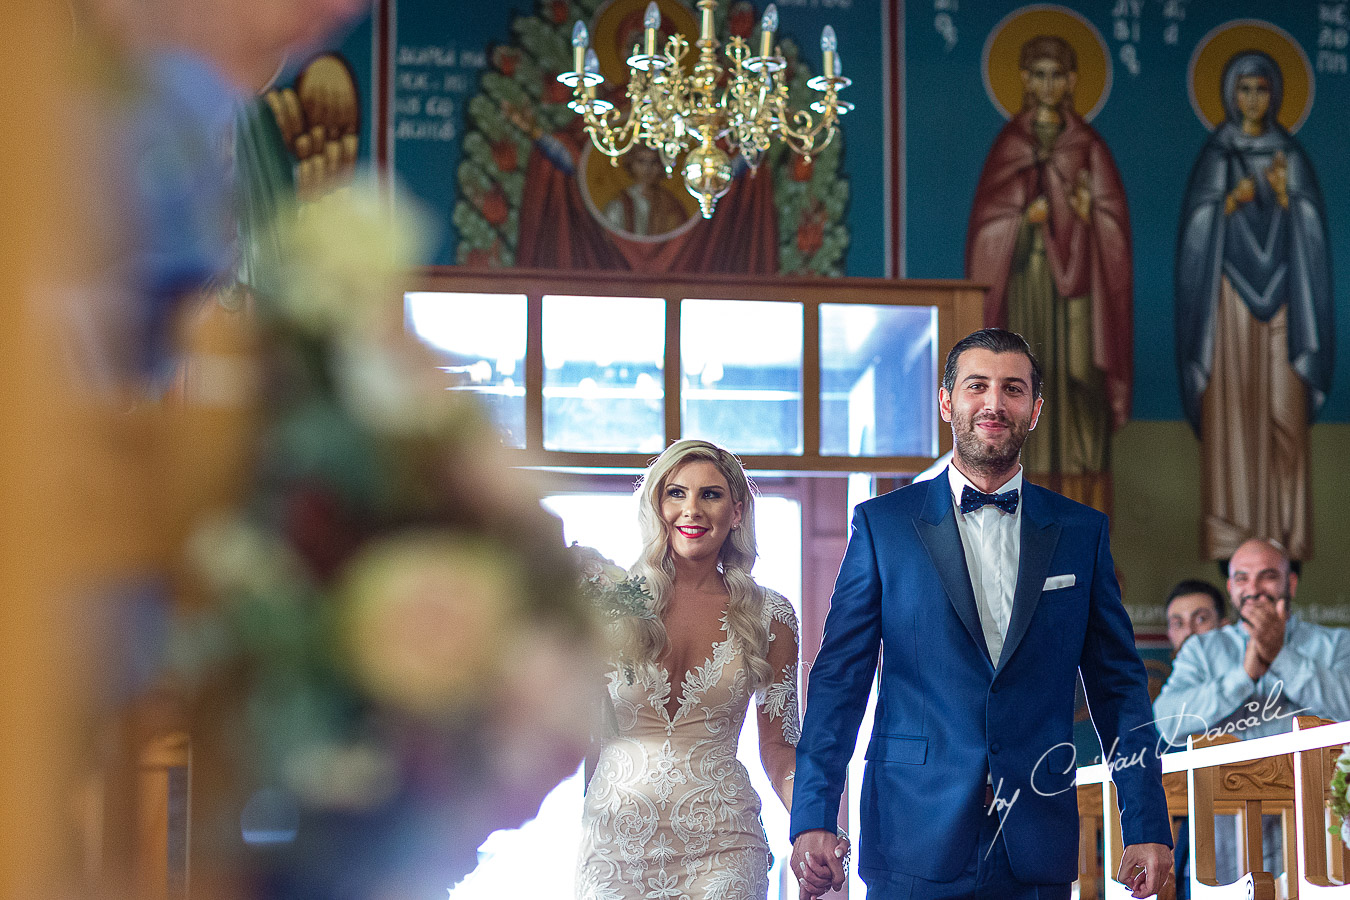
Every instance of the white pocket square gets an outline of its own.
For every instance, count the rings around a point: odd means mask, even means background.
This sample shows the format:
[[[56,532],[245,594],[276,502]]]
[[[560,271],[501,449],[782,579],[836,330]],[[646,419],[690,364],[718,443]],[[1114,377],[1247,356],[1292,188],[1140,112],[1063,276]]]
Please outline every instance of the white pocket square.
[[[1076,582],[1076,576],[1072,574],[1052,576],[1047,578],[1044,584],[1043,591],[1049,591],[1073,586]]]

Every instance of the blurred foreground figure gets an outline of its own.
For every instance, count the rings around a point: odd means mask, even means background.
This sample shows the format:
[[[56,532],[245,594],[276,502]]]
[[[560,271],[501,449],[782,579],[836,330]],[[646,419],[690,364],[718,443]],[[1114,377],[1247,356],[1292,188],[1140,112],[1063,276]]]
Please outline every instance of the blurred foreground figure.
[[[424,897],[438,895],[473,865],[476,847],[491,829],[519,824],[581,759],[591,724],[576,713],[593,678],[593,624],[562,546],[561,530],[525,484],[495,457],[495,433],[403,332],[398,281],[420,258],[423,222],[392,215],[392,199],[370,180],[305,204],[279,199],[265,219],[240,219],[233,204],[251,162],[229,154],[239,103],[264,87],[286,57],[305,53],[367,3],[209,0],[140,3],[91,0],[79,10],[84,82],[76,97],[98,131],[97,240],[91,242],[85,283],[63,307],[66,345],[78,364],[75,385],[102,424],[94,440],[112,461],[84,481],[89,514],[106,532],[105,564],[83,597],[107,611],[124,583],[139,582],[145,621],[118,608],[102,617],[120,633],[98,658],[106,708],[121,712],[91,775],[109,799],[90,815],[108,838],[96,863],[114,896],[163,892],[163,871],[134,844],[157,818],[170,819],[169,843],[191,864],[193,897]],[[145,792],[144,750],[166,736],[178,739],[188,784],[159,808]],[[174,797],[191,798],[184,823],[170,818]],[[237,260],[249,260],[247,286],[233,281]]]
[[[230,149],[234,117],[240,104],[267,86],[288,60],[313,51],[330,33],[370,7],[369,0],[178,0],[87,0],[78,11],[86,80],[81,104],[87,108],[97,151],[87,160],[104,182],[99,206],[102,229],[94,267],[101,270],[98,287],[83,294],[70,311],[72,335],[80,337],[78,368],[100,384],[148,380],[158,388],[174,367],[170,346],[174,319],[185,301],[208,285],[228,280],[235,257],[235,180]]]

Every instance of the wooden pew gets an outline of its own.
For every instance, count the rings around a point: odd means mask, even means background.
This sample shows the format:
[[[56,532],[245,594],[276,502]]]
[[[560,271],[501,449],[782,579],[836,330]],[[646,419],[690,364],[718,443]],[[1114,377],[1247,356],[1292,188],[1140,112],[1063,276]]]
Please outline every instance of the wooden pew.
[[[1102,878],[1109,878],[1109,873],[1103,872],[1102,861],[1105,857],[1102,849],[1104,828],[1103,817],[1103,795],[1100,784],[1080,784],[1077,789],[1080,826],[1078,896],[1084,900],[1092,900],[1097,897],[1098,887]]]
[[[1291,877],[1291,885],[1302,898],[1350,897],[1346,874],[1350,867],[1350,852],[1340,840],[1326,831],[1333,818],[1327,806],[1329,787],[1335,760],[1342,748],[1338,746],[1303,750],[1293,754],[1296,833],[1296,878]],[[1307,716],[1296,717],[1294,732],[1307,732],[1331,724],[1328,720]]]
[[[1220,766],[1193,767],[1187,770],[1191,848],[1191,897],[1200,900],[1207,898],[1249,898],[1253,900],[1276,900],[1275,877],[1262,869],[1262,847],[1261,818],[1263,803],[1287,798],[1292,806],[1293,771],[1291,758],[1287,754]],[[1242,837],[1238,842],[1239,866],[1247,872],[1234,883],[1222,884],[1216,878],[1214,816],[1228,810],[1235,811],[1242,825]],[[1192,736],[1188,741],[1188,749],[1194,750],[1240,742],[1235,737],[1224,735],[1210,739]],[[1291,842],[1286,830],[1286,846]]]
[[[1282,784],[1293,788],[1296,816],[1291,813],[1285,826],[1294,825],[1286,844],[1295,848],[1289,868],[1289,896],[1349,898],[1350,855],[1338,841],[1328,841],[1326,800],[1333,762],[1341,747],[1350,744],[1350,721],[1320,725],[1310,718],[1288,733],[1242,741],[1231,740],[1203,741],[1183,751],[1161,757],[1165,785],[1172,785],[1170,806],[1177,810],[1176,776],[1187,779],[1187,809],[1192,827],[1192,897],[1275,898],[1277,884],[1268,872],[1250,872],[1232,885],[1207,884],[1194,876],[1208,874],[1213,881],[1213,813],[1244,813],[1249,824],[1245,829],[1248,858],[1259,859],[1259,827],[1252,827],[1261,808],[1280,808]],[[1099,789],[1103,799],[1104,892],[1108,900],[1122,900],[1130,895],[1113,877],[1119,868],[1122,850],[1119,826],[1119,809],[1108,766],[1098,764],[1078,768],[1080,821],[1087,832],[1079,846],[1095,846],[1096,820],[1088,793]],[[1208,831],[1208,873],[1200,868],[1200,839]],[[1080,878],[1080,897],[1092,897],[1086,881]]]
[[[1104,895],[1107,900],[1125,900],[1133,895],[1114,879],[1120,868],[1123,855],[1123,843],[1120,830],[1120,808],[1115,786],[1108,778],[1100,786],[1104,807],[1110,813],[1103,818],[1104,886]],[[1157,900],[1176,900],[1176,881],[1174,877],[1169,879],[1156,896]],[[1089,896],[1080,892],[1080,898]]]
[[[187,848],[188,799],[186,795],[191,756],[188,735],[182,731],[156,737],[145,745],[140,752],[137,792],[135,882],[140,900],[184,900],[188,895]]]

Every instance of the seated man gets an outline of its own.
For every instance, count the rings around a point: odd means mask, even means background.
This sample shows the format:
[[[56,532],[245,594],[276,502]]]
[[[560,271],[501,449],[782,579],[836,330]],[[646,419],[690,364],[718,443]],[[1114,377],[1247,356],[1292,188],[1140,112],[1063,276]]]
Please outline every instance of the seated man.
[[[1207,633],[1225,624],[1226,604],[1222,592],[1208,581],[1193,579],[1187,579],[1175,584],[1165,602],[1165,614],[1168,638],[1175,656],[1187,638],[1194,634]]]
[[[1174,638],[1169,600],[1169,636],[1177,653],[1172,672],[1154,704],[1159,734],[1179,750],[1189,734],[1231,734],[1243,739],[1289,731],[1295,714],[1312,714],[1339,721],[1350,719],[1350,630],[1306,623],[1290,610],[1299,581],[1283,548],[1272,542],[1253,538],[1240,546],[1230,561],[1227,591],[1240,621],[1203,633],[1185,634],[1180,622]],[[1278,874],[1279,865],[1277,817],[1263,823],[1267,871]],[[1221,880],[1232,880],[1240,873],[1224,872],[1223,859],[1232,851],[1225,839],[1218,849]]]
[[[1205,634],[1225,624],[1226,604],[1222,591],[1207,581],[1196,579],[1187,579],[1176,583],[1165,601],[1165,616],[1168,637],[1175,658],[1186,639],[1195,634]],[[1181,816],[1174,846],[1174,870],[1177,874],[1176,895],[1178,900],[1186,900],[1189,896],[1189,882],[1186,877],[1189,873],[1189,830],[1187,818]]]
[[[1293,715],[1307,713],[1339,721],[1350,719],[1350,630],[1310,624],[1290,611],[1299,580],[1282,548],[1271,542],[1253,538],[1240,546],[1230,561],[1227,588],[1239,621],[1186,641],[1179,650],[1170,676],[1154,704],[1160,734],[1176,747],[1184,745],[1186,736],[1193,733],[1232,734],[1244,739],[1289,731]]]

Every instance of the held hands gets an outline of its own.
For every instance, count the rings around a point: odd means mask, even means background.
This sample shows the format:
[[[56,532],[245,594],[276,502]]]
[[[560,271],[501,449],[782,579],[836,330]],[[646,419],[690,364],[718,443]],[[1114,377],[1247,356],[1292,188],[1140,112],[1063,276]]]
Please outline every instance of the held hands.
[[[1173,854],[1171,849],[1160,843],[1141,843],[1125,847],[1122,857],[1121,867],[1115,879],[1131,891],[1131,897],[1144,898],[1157,894],[1172,876]]]
[[[820,829],[806,831],[799,834],[794,842],[791,860],[791,868],[799,883],[799,900],[814,900],[830,890],[840,888],[844,883],[846,876],[845,863],[851,848],[847,837]]]
[[[1288,599],[1282,598],[1274,599],[1265,594],[1257,594],[1243,599],[1240,615],[1247,626],[1249,633],[1243,664],[1245,672],[1255,681],[1265,674],[1283,646],[1289,613]]]

